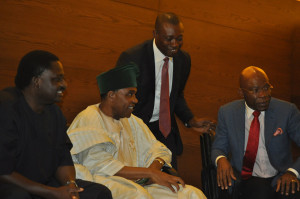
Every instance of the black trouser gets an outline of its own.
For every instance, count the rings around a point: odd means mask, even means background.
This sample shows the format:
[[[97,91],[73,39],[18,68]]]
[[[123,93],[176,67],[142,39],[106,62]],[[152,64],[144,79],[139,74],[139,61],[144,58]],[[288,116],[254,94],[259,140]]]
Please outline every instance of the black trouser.
[[[165,138],[162,134],[159,129],[159,123],[160,122],[156,121],[148,124],[149,129],[151,130],[153,134],[156,138],[158,140],[164,144],[172,153],[172,159],[171,164],[174,169],[177,169],[177,163],[176,146],[176,141],[175,134],[171,131],[167,138]]]
[[[220,190],[219,199],[223,199],[227,198],[234,199],[300,199],[300,192],[297,192],[294,194],[289,193],[289,196],[281,195],[281,193],[274,190],[277,189],[271,186],[271,185],[273,178],[264,178],[254,177],[254,176],[249,179],[240,181],[238,180],[234,182],[234,186],[230,189],[234,191],[234,194],[226,195],[227,190]],[[237,174],[236,176],[238,178],[239,178]]]
[[[297,192],[294,194],[289,193],[289,196],[281,195],[281,193],[280,192],[276,192],[276,187],[272,187],[272,182],[274,178],[275,177],[267,178],[262,178],[253,176],[247,180],[242,180],[241,177],[240,172],[238,172],[235,168],[234,170],[234,174],[237,179],[236,181],[233,181],[233,187],[232,187],[228,190],[223,190],[219,189],[219,198],[217,199],[300,199],[300,192]]]
[[[241,197],[239,198],[248,199],[270,199],[268,198],[273,199],[274,197],[274,191],[271,185],[273,178],[265,178],[251,177],[250,179],[241,181],[240,187]]]
[[[276,187],[272,187],[271,185],[272,181],[274,178],[261,178],[252,176],[250,179],[241,181],[241,187],[240,185],[241,191],[241,199],[300,199],[300,192],[295,191],[297,192],[293,195],[290,190],[289,196],[281,195],[281,193],[280,192],[276,192]]]
[[[84,191],[79,193],[80,198],[83,199],[112,199],[112,197],[111,193],[109,189],[103,185],[87,181],[79,180],[75,180],[78,185],[78,186],[84,188]],[[0,198],[3,199],[41,199],[41,197],[35,196],[28,193],[28,192],[21,188],[13,184],[10,184],[6,183],[4,184],[0,184]],[[60,186],[58,185],[59,186],[54,186],[56,187]]]

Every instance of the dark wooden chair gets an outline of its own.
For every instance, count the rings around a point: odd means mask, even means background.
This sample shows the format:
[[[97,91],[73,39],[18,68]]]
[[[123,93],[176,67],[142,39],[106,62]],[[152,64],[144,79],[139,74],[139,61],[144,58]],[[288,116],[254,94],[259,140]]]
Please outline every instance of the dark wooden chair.
[[[238,182],[234,182],[234,185],[228,190],[222,190],[218,187],[217,182],[217,172],[216,168],[214,164],[211,160],[211,150],[212,144],[214,137],[215,132],[209,132],[211,133],[207,133],[200,135],[200,145],[202,160],[202,170],[201,175],[202,189],[204,193],[208,199],[238,199],[239,197],[239,180]]]
[[[211,160],[211,148],[213,137],[213,135],[209,133],[205,133],[205,134],[200,135],[200,144],[202,160],[202,168],[201,177],[202,185],[202,189],[204,193],[208,199],[218,199],[219,197],[217,182],[216,175],[216,169]]]

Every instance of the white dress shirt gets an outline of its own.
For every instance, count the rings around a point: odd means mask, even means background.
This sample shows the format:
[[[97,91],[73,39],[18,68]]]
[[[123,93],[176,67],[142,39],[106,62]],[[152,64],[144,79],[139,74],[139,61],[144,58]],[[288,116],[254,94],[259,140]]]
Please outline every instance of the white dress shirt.
[[[166,57],[157,47],[155,43],[155,38],[153,41],[153,46],[155,65],[155,96],[153,113],[151,118],[150,121],[151,122],[157,121],[159,118],[160,101],[161,83],[161,76],[162,70],[164,63],[164,58]],[[169,57],[169,70],[168,68],[169,76],[169,95],[170,95],[172,87],[173,73],[173,58],[171,57]]]
[[[252,175],[255,176],[265,178],[273,177],[277,174],[277,170],[272,166],[269,160],[265,145],[265,136],[264,131],[265,127],[264,123],[265,117],[265,111],[261,111],[261,113],[259,116],[260,127],[259,142],[257,154],[256,159],[254,166]],[[246,110],[245,111],[245,138],[244,155],[245,153],[248,141],[250,127],[253,119],[254,118],[253,114],[254,110],[252,109],[245,103]]]

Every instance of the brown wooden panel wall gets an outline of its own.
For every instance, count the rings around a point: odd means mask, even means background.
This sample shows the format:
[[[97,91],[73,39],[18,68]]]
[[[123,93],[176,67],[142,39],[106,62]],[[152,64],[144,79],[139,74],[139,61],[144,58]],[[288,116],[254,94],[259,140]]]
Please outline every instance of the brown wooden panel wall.
[[[292,88],[292,97],[291,101],[297,105],[300,110],[300,25],[299,25],[295,28],[293,36],[293,46],[292,65]]]
[[[299,38],[295,36],[295,30],[299,25],[300,3],[293,0],[251,0],[247,1],[233,0],[209,0],[205,1],[193,0],[103,0],[99,1],[93,0],[54,0],[48,1],[32,0],[28,1],[16,0],[0,0],[0,89],[12,85],[18,62],[23,55],[31,50],[38,49],[48,50],[59,56],[64,66],[69,88],[61,106],[69,123],[77,114],[88,105],[99,102],[99,96],[95,78],[97,74],[113,67],[120,53],[130,47],[152,37],[152,30],[157,12],[171,11],[180,15],[185,25],[184,49],[191,53],[192,61],[192,69],[185,93],[186,99],[196,115],[217,118],[217,111],[221,105],[239,97],[237,93],[238,86],[237,82],[240,71],[246,66],[255,65],[262,67],[268,73],[272,83],[275,87],[273,95],[286,100],[297,99],[299,105],[299,55],[300,51]],[[179,171],[187,182],[196,186],[201,186],[200,176],[201,162],[198,134],[180,124],[185,150],[179,161]],[[292,80],[294,87],[292,91]]]

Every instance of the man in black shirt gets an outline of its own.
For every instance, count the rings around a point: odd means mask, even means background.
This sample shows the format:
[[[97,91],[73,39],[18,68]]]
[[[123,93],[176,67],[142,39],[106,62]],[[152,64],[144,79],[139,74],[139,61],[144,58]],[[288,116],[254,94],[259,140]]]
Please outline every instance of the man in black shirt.
[[[0,106],[0,132],[1,136],[0,147],[0,198],[11,198],[15,199],[20,198],[55,198],[59,199],[80,198],[96,199],[105,198],[112,198],[109,189],[102,185],[75,179],[75,171],[70,153],[71,143],[67,144],[68,137],[66,133],[66,121],[60,109],[55,103],[61,101],[66,85],[62,64],[56,56],[49,52],[37,50],[31,52],[24,56],[20,62],[15,80],[16,88],[7,89],[0,94],[3,99]]]

